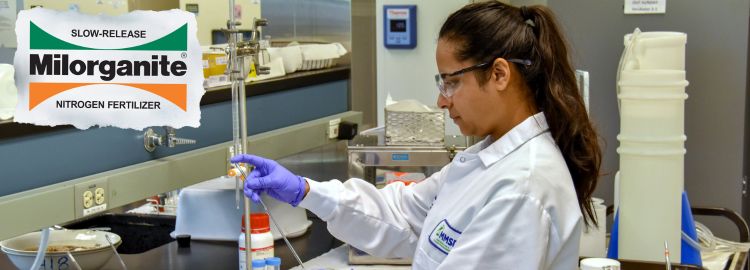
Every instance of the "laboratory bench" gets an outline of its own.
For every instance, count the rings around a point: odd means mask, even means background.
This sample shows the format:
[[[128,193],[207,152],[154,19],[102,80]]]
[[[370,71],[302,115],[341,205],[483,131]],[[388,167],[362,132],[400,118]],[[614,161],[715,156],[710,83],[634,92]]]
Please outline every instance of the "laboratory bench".
[[[168,269],[172,270],[191,269],[239,269],[239,262],[238,243],[234,241],[210,241],[192,240],[189,247],[180,248],[176,240],[138,254],[120,254],[128,269],[150,270],[148,269],[159,270]],[[303,261],[307,261],[319,256],[343,244],[329,233],[324,222],[314,216],[309,218],[313,223],[305,234],[289,239],[291,243]],[[282,259],[282,269],[288,269],[298,265],[292,254],[282,239],[275,241],[274,248],[275,256]],[[118,270],[122,269],[115,256],[113,256],[101,270]],[[4,253],[0,252],[0,269],[16,269]]]
[[[120,245],[118,249],[128,269],[158,270],[167,269],[173,270],[190,269],[238,269],[239,263],[238,243],[234,241],[214,241],[192,240],[189,247],[179,247],[177,242],[169,238],[168,242],[136,254],[125,254],[122,250],[125,244]],[[312,224],[304,234],[289,240],[304,263],[310,262],[312,266],[318,266],[319,262],[330,261],[347,261],[340,252],[329,252],[344,244],[329,233],[325,223],[312,214],[307,214]],[[299,265],[282,239],[274,241],[274,255],[281,258],[281,269],[289,269]],[[623,269],[657,270],[664,269],[664,264],[638,261],[620,260]],[[724,269],[729,270],[745,270],[748,252],[738,252],[731,256]],[[122,269],[116,257],[112,256],[102,270],[118,270]],[[0,269],[14,269],[13,265],[5,254],[0,251]],[[698,267],[673,264],[672,269],[681,270],[704,269]],[[169,222],[170,218],[158,217]],[[163,232],[163,236],[167,237],[168,232]],[[123,241],[126,240],[127,235],[123,235]],[[151,236],[155,238],[164,238],[160,236]],[[171,220],[174,226],[174,215]],[[113,231],[118,230],[114,226]]]

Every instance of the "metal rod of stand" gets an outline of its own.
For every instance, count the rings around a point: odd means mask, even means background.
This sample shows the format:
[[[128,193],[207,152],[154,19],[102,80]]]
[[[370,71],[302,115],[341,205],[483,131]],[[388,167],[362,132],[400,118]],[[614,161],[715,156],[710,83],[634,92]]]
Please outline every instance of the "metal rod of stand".
[[[235,149],[237,154],[245,153],[247,149],[246,116],[245,92],[243,70],[244,64],[238,58],[237,50],[238,38],[242,36],[237,35],[237,22],[234,15],[235,1],[229,0],[229,18],[228,27],[229,39],[230,77],[232,82],[233,98],[233,107],[238,109],[233,111],[233,118],[240,121],[233,127],[239,129],[239,135],[237,130],[233,130],[236,145],[238,137],[241,139],[241,149]],[[250,214],[251,206],[249,200],[246,196],[244,199],[245,225],[245,240],[246,254],[245,269],[252,269],[252,258]],[[242,172],[242,167],[237,167],[238,171]]]
[[[240,113],[240,130],[243,153],[246,153],[247,149],[247,128],[246,105],[246,89],[244,85],[244,79],[240,88],[240,107],[239,105]],[[251,244],[251,228],[250,224],[251,202],[247,196],[243,196],[245,213],[245,221],[246,227],[245,236],[247,259],[247,270],[252,269]],[[244,70],[244,63],[241,63],[240,69],[244,76],[247,71]],[[243,179],[246,179],[243,173]],[[241,168],[239,171],[242,172]]]

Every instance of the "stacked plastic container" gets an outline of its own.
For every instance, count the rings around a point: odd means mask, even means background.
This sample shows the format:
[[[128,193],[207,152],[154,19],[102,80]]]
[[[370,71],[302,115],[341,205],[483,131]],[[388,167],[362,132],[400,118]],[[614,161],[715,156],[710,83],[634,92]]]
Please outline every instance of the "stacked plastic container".
[[[685,89],[688,84],[685,75],[685,56],[686,34],[677,32],[640,32],[636,29],[634,33],[625,36],[625,48],[621,61],[618,76],[618,99],[620,107],[620,133],[618,137],[620,145],[617,151],[620,157],[619,206],[619,258],[664,262],[664,241],[669,243],[671,261],[679,263],[681,256],[680,244],[681,234],[681,195],[684,188],[684,156],[686,152],[684,145],[686,138],[684,131],[684,108],[687,97]]]

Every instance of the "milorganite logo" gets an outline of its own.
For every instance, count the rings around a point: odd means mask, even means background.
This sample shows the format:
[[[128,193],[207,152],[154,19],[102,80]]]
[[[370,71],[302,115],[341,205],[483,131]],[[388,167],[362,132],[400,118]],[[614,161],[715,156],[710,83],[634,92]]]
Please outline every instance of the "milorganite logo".
[[[167,125],[175,127],[198,126],[200,117],[199,102],[204,91],[202,87],[202,68],[200,48],[195,37],[195,20],[192,14],[176,10],[164,12],[138,12],[116,17],[91,16],[68,12],[59,12],[41,9],[33,9],[19,13],[16,32],[19,40],[19,45],[14,64],[18,73],[17,85],[21,93],[17,110],[16,120],[48,125],[71,124],[84,128],[94,125],[110,125],[136,129],[156,125]],[[58,22],[72,22],[61,26]],[[56,23],[50,19],[57,17]]]

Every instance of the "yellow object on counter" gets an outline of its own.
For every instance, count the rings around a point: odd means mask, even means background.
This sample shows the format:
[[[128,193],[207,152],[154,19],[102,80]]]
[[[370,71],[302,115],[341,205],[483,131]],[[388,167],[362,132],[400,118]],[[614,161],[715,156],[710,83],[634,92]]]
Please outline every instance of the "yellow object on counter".
[[[216,51],[218,52],[203,52],[202,57],[203,61],[203,65],[204,77],[214,76],[215,75],[224,75],[228,62],[228,57],[225,53]]]

